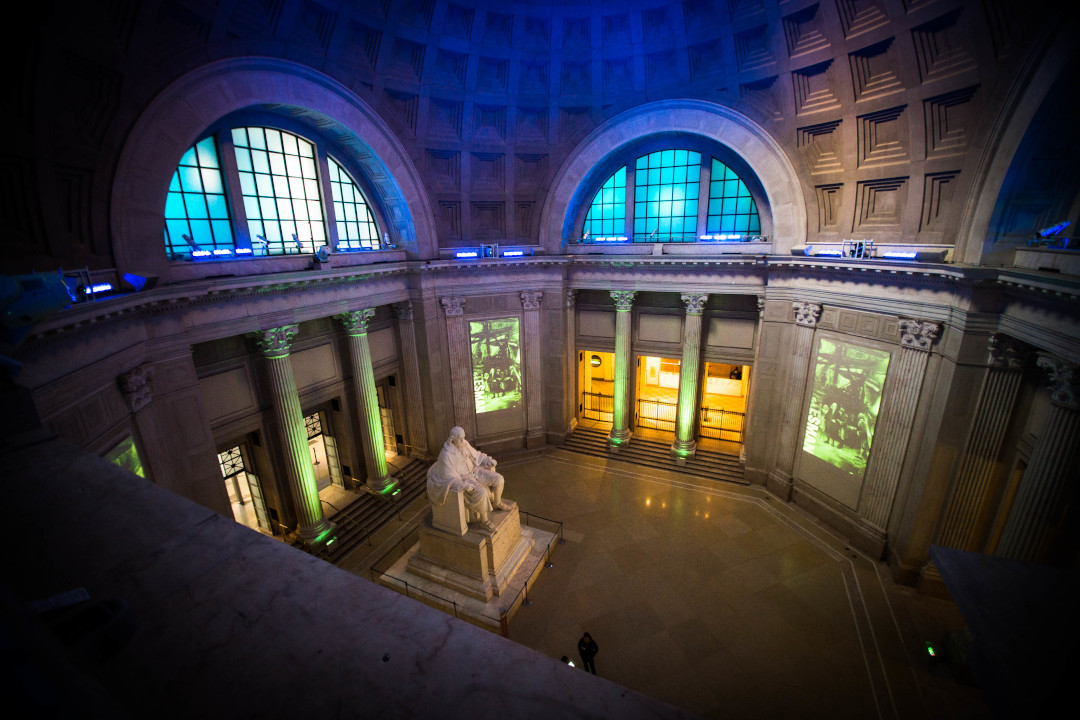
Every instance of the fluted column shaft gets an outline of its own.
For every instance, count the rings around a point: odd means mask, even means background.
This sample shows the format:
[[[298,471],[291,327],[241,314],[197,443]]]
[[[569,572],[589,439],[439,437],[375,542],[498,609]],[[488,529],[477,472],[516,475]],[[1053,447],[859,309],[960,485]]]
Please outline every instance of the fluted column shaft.
[[[873,436],[871,455],[859,504],[859,517],[873,530],[884,533],[892,506],[910,436],[930,349],[940,330],[938,323],[900,319],[901,347],[894,367],[889,370],[890,382],[881,403],[882,410]]]
[[[403,301],[393,305],[397,314],[404,386],[403,390],[410,455],[419,450],[426,454],[428,449],[424,409],[420,389],[420,374],[413,316],[413,307],[411,301]]]
[[[982,551],[982,544],[976,536],[976,529],[984,510],[988,492],[997,469],[997,462],[1022,379],[1022,364],[1015,352],[1008,354],[1002,352],[1007,342],[997,335],[991,338],[991,365],[987,371],[974,412],[972,427],[967,438],[957,474],[953,491],[945,511],[937,543],[947,547],[970,551]]]
[[[463,428],[469,437],[475,437],[475,402],[472,378],[472,367],[467,324],[464,318],[464,307],[466,299],[462,297],[449,298],[445,297],[440,300],[445,310],[449,352],[454,414],[454,424]]]
[[[682,354],[680,373],[676,422],[676,437],[672,447],[672,453],[679,458],[693,456],[696,444],[693,435],[698,398],[701,338],[702,334],[702,315],[708,298],[708,294],[683,294],[681,298],[686,306]]]
[[[1022,477],[995,555],[1028,562],[1038,562],[1043,560],[1051,542],[1066,501],[1070,483],[1075,482],[1080,454],[1080,372],[1075,364],[1047,354],[1041,354],[1037,362],[1038,366],[1049,370],[1051,383],[1051,410]]]
[[[613,427],[609,439],[609,446],[618,446],[626,443],[630,437],[630,431],[628,426],[629,368],[631,332],[631,310],[636,291],[612,291],[611,296],[615,300],[616,315],[614,369]]]
[[[370,308],[341,314],[336,316],[346,329],[350,363],[361,411],[360,436],[367,474],[367,486],[378,493],[395,484],[387,470],[381,415],[375,385],[368,338],[368,327],[375,310]]]
[[[297,516],[297,533],[305,542],[315,542],[332,530],[335,525],[324,517],[308,447],[307,436],[289,353],[292,339],[298,331],[298,325],[289,325],[254,333],[255,339],[263,353],[270,385],[272,405],[284,444],[282,450],[289,487],[293,498]]]
[[[525,385],[527,417],[527,438],[535,439],[544,434],[541,342],[540,331],[540,316],[539,309],[544,293],[537,291],[524,291],[519,294],[524,309],[523,326],[525,365]]]
[[[791,483],[797,432],[800,424],[804,392],[807,379],[814,332],[823,307],[819,304],[797,301],[792,303],[796,316],[796,324],[793,355],[789,369],[784,408],[773,473],[779,475],[783,482]]]

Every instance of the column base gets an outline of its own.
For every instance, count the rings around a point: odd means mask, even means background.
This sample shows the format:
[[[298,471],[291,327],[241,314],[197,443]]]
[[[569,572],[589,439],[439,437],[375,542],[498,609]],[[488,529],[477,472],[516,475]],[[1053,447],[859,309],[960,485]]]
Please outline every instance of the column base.
[[[366,483],[367,489],[375,494],[386,495],[392,494],[399,484],[399,480],[388,474],[381,478],[373,480],[369,478]]]
[[[682,440],[676,439],[671,447],[671,456],[675,459],[677,464],[684,465],[687,460],[694,457],[696,450],[696,441],[692,439],[688,440]]]
[[[620,447],[628,444],[632,435],[628,428],[624,428],[620,430],[612,430],[608,438],[608,448],[610,451],[617,452]]]
[[[297,533],[302,542],[309,546],[325,544],[326,541],[334,536],[334,531],[338,525],[324,517],[310,526],[298,528]]]

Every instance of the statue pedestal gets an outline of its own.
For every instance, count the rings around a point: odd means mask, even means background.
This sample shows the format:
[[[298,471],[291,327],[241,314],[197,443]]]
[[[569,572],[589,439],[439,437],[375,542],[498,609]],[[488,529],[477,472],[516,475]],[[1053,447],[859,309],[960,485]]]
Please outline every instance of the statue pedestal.
[[[532,549],[534,542],[532,535],[523,535],[517,504],[504,498],[502,502],[510,508],[505,511],[494,511],[488,515],[495,531],[484,530],[477,525],[470,526],[463,536],[435,527],[432,517],[428,517],[420,528],[418,550],[407,562],[408,573],[435,583],[455,592],[486,602],[496,595],[500,595]]]

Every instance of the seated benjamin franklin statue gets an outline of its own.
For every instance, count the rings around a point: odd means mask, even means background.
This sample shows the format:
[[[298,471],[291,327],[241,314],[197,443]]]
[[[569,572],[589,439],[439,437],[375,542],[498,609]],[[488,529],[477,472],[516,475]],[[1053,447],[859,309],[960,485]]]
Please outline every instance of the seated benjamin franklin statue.
[[[460,427],[454,427],[443,447],[437,462],[429,469],[427,476],[427,491],[429,499],[435,507],[446,504],[450,491],[463,493],[465,507],[479,515],[481,525],[488,530],[494,529],[489,520],[489,513],[493,510],[507,510],[502,501],[504,477],[495,471],[496,461],[489,456],[473,448],[465,438],[464,430]]]

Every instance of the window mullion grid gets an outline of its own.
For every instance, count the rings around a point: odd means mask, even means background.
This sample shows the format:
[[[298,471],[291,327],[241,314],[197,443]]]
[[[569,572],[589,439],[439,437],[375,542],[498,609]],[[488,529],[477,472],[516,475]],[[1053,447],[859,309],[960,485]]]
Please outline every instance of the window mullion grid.
[[[316,145],[316,152],[318,163],[319,184],[322,195],[322,205],[325,219],[326,243],[332,250],[337,249],[340,241],[337,227],[336,208],[334,203],[328,157],[325,151],[321,145]]]
[[[231,133],[226,127],[215,132],[220,150],[219,159],[224,177],[223,179],[226,189],[226,199],[232,220],[232,226],[235,248],[251,248],[252,244],[239,176],[239,172],[236,160],[236,152]]]

